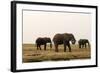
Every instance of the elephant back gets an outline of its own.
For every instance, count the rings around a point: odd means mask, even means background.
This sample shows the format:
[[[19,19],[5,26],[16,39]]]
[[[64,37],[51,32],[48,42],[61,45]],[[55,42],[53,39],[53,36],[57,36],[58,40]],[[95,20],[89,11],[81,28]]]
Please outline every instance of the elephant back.
[[[63,35],[63,40],[68,41],[72,40],[71,39],[71,34],[65,33],[61,35]]]
[[[48,43],[52,42],[50,41],[52,40],[48,37],[44,37],[43,39]]]
[[[67,42],[71,41],[75,43],[76,41],[73,34],[65,33],[63,34],[56,34],[53,39],[54,43],[62,44],[64,41],[69,41]]]
[[[62,41],[64,37],[63,36],[62,34],[56,34],[53,38],[54,43],[55,42],[60,41]]]
[[[81,39],[77,42],[82,43],[89,43],[88,39]]]
[[[37,44],[45,44],[47,42],[42,38],[37,38],[36,41]]]

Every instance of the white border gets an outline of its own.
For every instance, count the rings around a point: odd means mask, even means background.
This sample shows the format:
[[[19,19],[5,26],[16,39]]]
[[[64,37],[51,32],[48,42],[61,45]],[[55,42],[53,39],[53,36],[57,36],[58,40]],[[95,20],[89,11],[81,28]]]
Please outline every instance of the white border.
[[[96,38],[95,34],[96,30],[95,32],[96,27],[95,24],[96,26],[95,22],[96,24],[95,18],[96,20],[95,15],[96,15],[95,11],[96,13],[95,9],[91,8],[83,8],[79,7],[81,8],[77,7],[79,8],[75,7],[66,7],[68,6],[64,7],[63,6],[61,7],[57,6],[37,5],[33,5],[29,4],[31,5],[25,4],[17,4],[17,10],[16,8],[17,12],[17,16],[16,14],[17,18],[17,25],[16,23],[17,27],[17,34],[16,32],[17,36],[17,42],[16,40],[17,44],[16,51],[17,56],[16,54],[17,62],[17,70],[28,69],[32,69],[45,68],[60,67],[65,67],[80,66],[91,65],[95,65],[96,61],[95,63],[96,59],[96,48],[95,50],[96,45],[95,40],[96,42],[95,38]],[[52,10],[56,11],[54,10],[61,11],[65,11],[80,12],[87,12],[91,13],[92,19],[92,25],[91,23],[92,27],[91,25],[92,31],[91,35],[92,37],[92,38],[91,49],[92,47],[91,52],[91,59],[83,60],[67,61],[51,62],[52,61],[48,62],[44,62],[32,63],[22,63],[22,9],[38,10],[50,10],[54,11]]]

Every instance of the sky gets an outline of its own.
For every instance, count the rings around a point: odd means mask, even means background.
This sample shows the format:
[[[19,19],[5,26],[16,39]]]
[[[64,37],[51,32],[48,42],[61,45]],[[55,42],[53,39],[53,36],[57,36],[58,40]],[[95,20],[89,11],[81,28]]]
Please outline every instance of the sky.
[[[51,37],[49,38],[53,39],[54,35],[58,33],[72,33],[75,37],[77,41],[80,39],[89,39],[87,40],[91,41],[91,14],[80,13],[60,12],[56,12],[40,11],[30,11],[26,10],[28,11],[23,11],[23,43],[35,43],[35,40],[39,37]]]

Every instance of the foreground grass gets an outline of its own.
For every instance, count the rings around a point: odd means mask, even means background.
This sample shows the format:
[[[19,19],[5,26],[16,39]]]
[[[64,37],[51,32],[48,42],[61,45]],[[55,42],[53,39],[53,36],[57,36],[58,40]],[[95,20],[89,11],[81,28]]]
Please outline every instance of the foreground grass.
[[[33,62],[49,61],[55,61],[66,60],[81,59],[87,59],[91,58],[91,53],[90,48],[84,48],[80,49],[79,50],[78,45],[74,45],[70,46],[72,47],[72,52],[69,52],[69,51],[68,47],[66,52],[64,52],[64,51],[63,47],[64,49],[63,45],[60,45],[59,48],[59,52],[55,52],[55,50],[54,45],[51,49],[49,46],[47,46],[47,50],[45,51],[43,46],[42,45],[42,50],[37,50],[36,46],[32,44],[23,44],[23,61],[24,63]]]

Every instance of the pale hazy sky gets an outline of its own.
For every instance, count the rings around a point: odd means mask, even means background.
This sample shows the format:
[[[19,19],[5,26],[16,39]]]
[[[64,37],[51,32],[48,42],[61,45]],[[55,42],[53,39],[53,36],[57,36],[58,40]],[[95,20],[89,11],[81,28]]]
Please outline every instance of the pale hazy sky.
[[[59,12],[51,12],[35,11],[23,11],[23,43],[35,43],[36,38],[41,37],[50,37],[52,39],[55,34],[58,33],[70,33],[74,34],[74,35],[77,41],[78,40],[81,38],[85,38],[90,40],[88,41],[91,41],[91,14],[75,13],[69,13],[65,12],[67,13]]]

